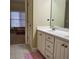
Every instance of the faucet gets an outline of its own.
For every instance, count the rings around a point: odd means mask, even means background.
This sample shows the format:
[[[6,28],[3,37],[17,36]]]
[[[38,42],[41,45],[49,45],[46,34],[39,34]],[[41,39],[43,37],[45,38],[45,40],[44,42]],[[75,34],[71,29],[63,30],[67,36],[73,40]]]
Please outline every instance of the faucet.
[[[52,30],[55,30],[55,27],[52,27]]]
[[[52,30],[55,30],[54,24],[52,25],[51,26]],[[51,21],[54,21],[54,19],[51,19]]]

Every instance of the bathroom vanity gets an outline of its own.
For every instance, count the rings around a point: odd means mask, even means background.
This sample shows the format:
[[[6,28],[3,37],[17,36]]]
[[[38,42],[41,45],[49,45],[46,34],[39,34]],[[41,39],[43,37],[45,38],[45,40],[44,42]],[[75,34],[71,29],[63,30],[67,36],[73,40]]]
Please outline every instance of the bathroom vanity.
[[[69,33],[68,29],[63,29],[65,28],[61,29],[63,28],[55,28],[55,30],[50,29],[50,27],[46,27],[40,26],[38,27],[37,28],[37,48],[43,56],[47,59],[69,59]]]
[[[33,50],[33,48],[36,48],[37,44],[36,46],[37,41],[36,36],[37,38],[36,34],[37,32],[37,28],[35,27],[40,26],[51,26],[49,27],[57,26],[64,27],[68,28],[69,24],[68,26],[69,22],[69,14],[68,10],[69,4],[68,5],[69,0],[25,0],[25,4],[26,4],[25,8],[26,14],[26,31],[25,32],[27,39],[25,40],[27,45],[27,42]],[[48,32],[43,32],[46,33],[48,34]],[[51,35],[50,32],[49,34]],[[60,37],[61,39],[61,34]]]

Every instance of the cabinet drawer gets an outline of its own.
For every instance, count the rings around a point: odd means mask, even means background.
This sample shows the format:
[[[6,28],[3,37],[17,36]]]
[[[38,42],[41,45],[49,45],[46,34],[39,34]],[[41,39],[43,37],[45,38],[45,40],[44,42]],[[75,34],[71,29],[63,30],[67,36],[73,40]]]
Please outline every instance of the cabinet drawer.
[[[52,54],[46,50],[45,53],[45,55],[46,59],[53,59],[53,54]]]
[[[48,40],[53,43],[54,43],[54,36],[47,34],[46,35],[46,40]]]
[[[53,50],[54,46],[53,48],[54,45],[50,42],[46,40],[46,49],[52,53],[53,53]]]

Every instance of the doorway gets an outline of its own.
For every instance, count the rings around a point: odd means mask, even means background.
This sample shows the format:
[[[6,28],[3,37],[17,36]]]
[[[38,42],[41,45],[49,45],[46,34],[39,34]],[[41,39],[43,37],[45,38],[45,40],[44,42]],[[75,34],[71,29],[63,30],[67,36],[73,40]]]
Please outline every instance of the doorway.
[[[25,44],[25,30],[26,22],[25,19],[26,21],[25,14],[25,0],[11,0],[10,5],[10,44]]]

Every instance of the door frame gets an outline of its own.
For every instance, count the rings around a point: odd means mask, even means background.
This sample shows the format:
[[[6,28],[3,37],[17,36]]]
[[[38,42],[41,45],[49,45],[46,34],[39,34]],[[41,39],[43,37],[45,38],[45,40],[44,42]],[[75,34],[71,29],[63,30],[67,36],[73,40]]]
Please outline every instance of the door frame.
[[[25,16],[27,17],[25,18],[26,26],[25,26],[25,44],[27,44],[30,45],[30,47],[32,48],[32,43],[34,43],[32,42],[33,41],[33,0],[25,0]],[[30,32],[31,32],[31,33]],[[30,33],[30,34],[29,34]]]

